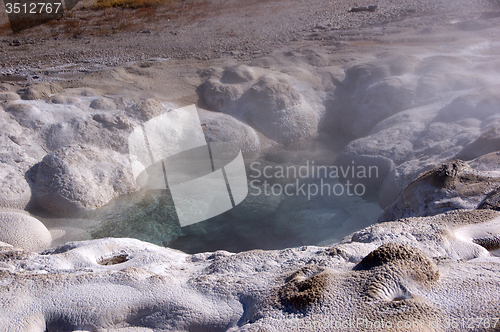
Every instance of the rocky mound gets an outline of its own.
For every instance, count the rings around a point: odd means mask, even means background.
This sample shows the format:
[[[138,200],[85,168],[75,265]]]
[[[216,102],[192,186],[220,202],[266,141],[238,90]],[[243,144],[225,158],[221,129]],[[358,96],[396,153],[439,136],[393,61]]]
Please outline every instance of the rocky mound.
[[[497,136],[498,117],[497,110],[500,105],[494,77],[476,70],[469,72],[463,70],[473,66],[457,57],[430,56],[421,61],[411,58],[392,58],[350,67],[346,72],[346,77],[339,100],[343,107],[351,109],[352,113],[338,113],[337,118],[341,129],[360,137],[350,142],[344,149],[338,159],[339,164],[347,166],[352,163],[369,166],[377,166],[380,174],[377,178],[363,180],[366,185],[374,190],[380,190],[380,205],[384,208],[393,203],[403,188],[411,182],[420,172],[432,168],[435,164],[445,162],[455,158],[470,160],[498,149]],[[387,64],[396,65],[402,63],[399,74]]]
[[[498,209],[497,200],[497,192],[500,185],[498,173],[477,171],[473,169],[466,163],[460,160],[454,160],[421,174],[404,189],[396,201],[383,212],[379,219],[381,221],[395,220],[412,216],[428,216],[456,209],[471,209],[483,208]]]
[[[302,83],[291,76],[278,72],[274,72],[263,68],[242,65],[225,70],[220,78],[209,78],[201,87],[201,92],[208,107],[212,110],[229,114],[252,126],[266,137],[280,144],[293,143],[316,134],[321,112],[311,107],[300,92],[294,86]]]
[[[114,198],[137,189],[130,167],[130,162],[128,157],[114,151],[106,149],[99,150],[87,145],[80,145],[63,148],[44,157],[40,164],[36,166],[33,191],[37,203],[48,211],[61,216],[71,216],[103,206]]]
[[[496,212],[461,210],[432,217],[404,219],[400,221],[377,224],[355,233],[334,247],[304,247],[273,251],[256,250],[237,254],[222,251],[191,255],[130,239],[108,239],[68,243],[40,254],[26,253],[3,246],[0,257],[2,268],[0,282],[10,291],[1,293],[2,300],[15,304],[1,308],[0,323],[5,327],[16,331],[19,327],[42,331],[47,328],[81,330],[107,329],[111,331],[137,330],[160,331],[172,330],[189,331],[195,326],[201,330],[232,331],[289,331],[314,326],[314,331],[330,331],[336,327],[355,325],[357,331],[371,331],[383,321],[385,329],[403,331],[421,330],[447,331],[447,319],[459,315],[496,317],[498,310],[490,304],[499,301],[497,258],[474,241],[497,225],[500,215]],[[10,301],[20,297],[30,301]],[[459,326],[456,331],[468,330]]]
[[[282,229],[276,235],[286,238],[288,227],[300,230],[304,239],[311,242],[310,223],[322,225],[324,233],[348,234],[339,242],[329,247],[303,246],[279,250],[254,250],[235,254],[224,251],[189,254],[128,238],[70,242],[49,249],[61,232],[51,232],[36,219],[20,212],[0,212],[0,302],[0,326],[9,331],[270,331],[331,331],[336,329],[414,331],[469,331],[469,319],[458,322],[452,318],[493,318],[474,322],[478,330],[490,329],[499,315],[500,291],[499,244],[498,135],[498,20],[496,14],[478,12],[474,20],[451,14],[441,26],[421,24],[435,19],[417,17],[392,25],[388,23],[366,37],[363,31],[347,31],[320,25],[305,37],[323,44],[305,43],[294,49],[279,50],[248,62],[220,61],[201,69],[191,64],[178,66],[160,60],[144,61],[89,74],[82,81],[66,83],[63,91],[55,84],[1,84],[0,89],[0,155],[1,193],[0,205],[25,209],[30,201],[55,214],[65,216],[100,208],[115,198],[136,189],[127,155],[127,137],[136,127],[174,108],[198,102],[203,131],[209,141],[236,141],[245,152],[260,152],[271,145],[274,149],[262,157],[270,164],[292,164],[305,156],[330,161],[337,150],[326,151],[303,142],[301,154],[292,148],[307,138],[325,137],[347,143],[336,161],[339,166],[377,166],[377,177],[357,179],[369,188],[369,194],[379,194],[381,206],[385,208],[379,223],[365,227],[381,208],[361,198],[325,197],[308,202],[276,196],[269,200],[253,199],[240,208],[264,220],[269,214],[280,214]],[[232,224],[244,231],[250,226]],[[437,28],[442,34],[429,34]]]
[[[52,242],[52,236],[44,225],[38,220],[26,214],[17,212],[0,212],[0,241],[7,243],[15,247],[25,249],[23,250],[38,252],[48,248]]]

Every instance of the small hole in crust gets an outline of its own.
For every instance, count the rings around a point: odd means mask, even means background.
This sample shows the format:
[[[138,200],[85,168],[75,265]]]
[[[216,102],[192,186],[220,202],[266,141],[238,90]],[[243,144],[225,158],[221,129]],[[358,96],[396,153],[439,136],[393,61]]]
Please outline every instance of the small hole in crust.
[[[108,258],[104,258],[97,262],[98,264],[103,265],[114,265],[126,262],[128,259],[128,255],[126,254],[123,254],[115,256]]]

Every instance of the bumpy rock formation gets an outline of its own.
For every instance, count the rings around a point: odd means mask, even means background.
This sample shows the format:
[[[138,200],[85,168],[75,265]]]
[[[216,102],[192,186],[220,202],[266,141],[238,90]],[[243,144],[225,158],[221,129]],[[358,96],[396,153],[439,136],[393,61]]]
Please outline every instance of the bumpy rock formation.
[[[392,301],[411,299],[414,297],[402,283],[402,280],[410,278],[412,280],[425,284],[438,279],[439,273],[434,265],[425,254],[418,249],[403,244],[393,243],[388,243],[379,247],[364,258],[361,262],[356,265],[355,270],[366,270],[370,271],[365,291],[367,296],[371,298],[380,298]],[[391,275],[388,281],[387,275]]]
[[[126,111],[130,116],[135,117],[143,121],[149,120],[159,115],[166,110],[164,106],[157,100],[153,99],[146,99],[135,104],[131,106],[127,107]]]
[[[389,243],[379,247],[368,255],[360,262],[355,267],[356,270],[371,270],[377,267],[389,264],[394,264],[399,262],[403,264],[411,264],[415,263],[420,265],[430,271],[434,270],[431,263],[424,253],[420,252],[420,250],[406,246],[406,245],[394,243]],[[435,272],[429,272],[428,279],[435,279]]]
[[[307,266],[297,271],[287,278],[287,282],[280,288],[278,293],[280,301],[285,310],[300,310],[304,309],[308,306],[320,301],[326,291],[326,287],[328,283],[328,273],[324,273],[318,266]]]
[[[448,331],[446,319],[455,315],[496,317],[498,309],[490,304],[500,302],[499,281],[500,270],[495,258],[483,247],[475,243],[487,232],[499,237],[498,227],[499,213],[494,211],[466,211],[462,210],[425,218],[411,218],[395,222],[376,224],[357,232],[334,247],[304,247],[273,251],[256,250],[234,254],[223,251],[190,255],[131,239],[106,239],[69,243],[38,254],[20,251],[4,245],[0,253],[0,282],[6,291],[0,293],[1,302],[11,304],[0,308],[0,325],[15,332],[24,329],[43,331],[47,329],[130,331],[189,331],[193,329],[237,332],[260,330],[271,331],[327,331],[347,329],[351,325],[356,331],[372,331],[382,324],[388,331]],[[454,330],[467,331],[460,326]]]
[[[62,91],[62,87],[55,83],[35,83],[24,89],[19,90],[18,92],[22,97],[22,99],[27,100],[31,100],[46,99],[53,94],[58,93]]]
[[[307,246],[271,251],[256,250],[235,254],[223,251],[191,255],[131,239],[107,239],[67,243],[37,254],[55,239],[34,217],[12,212],[0,212],[0,303],[0,325],[7,331],[231,331],[329,331],[347,329],[359,331],[389,330],[396,331],[469,331],[467,326],[450,327],[449,317],[499,317],[500,296],[499,241],[500,237],[498,144],[499,106],[495,44],[460,44],[462,53],[456,56],[438,47],[418,52],[418,57],[404,55],[394,56],[393,48],[367,55],[343,51],[339,35],[331,34],[329,55],[306,48],[269,54],[246,65],[201,70],[205,84],[192,71],[189,83],[175,89],[199,86],[200,105],[216,112],[199,112],[208,141],[236,141],[246,153],[315,136],[320,125],[324,135],[346,134],[352,139],[336,161],[341,165],[378,166],[378,177],[363,182],[374,192],[380,189],[381,205],[387,208],[378,223],[361,229],[380,208],[360,198],[347,201],[342,197],[326,197],[306,205],[295,200],[253,198],[239,209],[259,218],[279,213],[285,226],[296,226],[310,244],[306,221],[322,224],[325,232],[347,235],[332,247]],[[162,66],[148,62],[87,76],[87,83],[110,77],[152,94],[148,100],[85,88],[61,90],[55,87],[32,84],[14,92],[13,85],[2,84],[0,147],[1,205],[25,208],[32,188],[37,203],[54,214],[68,215],[102,206],[119,195],[135,189],[125,154],[127,134],[137,125],[166,111],[155,86],[139,83],[151,79]],[[270,163],[285,163],[305,157],[280,148],[264,157]],[[170,99],[193,103],[194,91],[183,92]],[[470,30],[472,23],[459,23],[456,29]],[[428,37],[422,30],[416,40]],[[289,222],[293,215],[298,225]],[[243,231],[256,224],[246,224]]]
[[[415,103],[415,83],[404,74],[413,74],[418,63],[418,59],[412,56],[401,55],[376,62],[372,62],[355,65],[347,69],[345,78],[342,84],[342,93],[339,102],[344,103],[343,107],[350,110],[340,115],[341,129],[348,135],[352,135],[356,137],[363,136],[376,124],[382,120],[396,113],[412,107]]]
[[[418,66],[412,76],[403,78],[410,81],[405,86],[413,92],[406,95],[391,88],[383,87],[387,78],[397,78],[390,75],[390,70],[382,64],[360,67],[356,66],[348,70],[344,84],[354,87],[354,93],[348,95],[353,99],[349,105],[358,116],[348,116],[353,125],[345,124],[344,128],[355,134],[365,136],[352,141],[344,149],[338,159],[338,163],[345,166],[353,163],[379,167],[379,178],[363,180],[366,185],[374,190],[380,190],[380,204],[384,208],[393,203],[403,188],[421,172],[430,169],[437,163],[441,163],[456,158],[470,160],[497,150],[497,133],[498,121],[496,113],[500,105],[496,87],[481,88],[491,84],[491,79],[481,74],[452,74],[460,68],[455,58],[449,60],[448,65],[441,68],[439,73],[429,73],[439,64],[447,59],[429,57],[425,59]],[[381,87],[375,97],[366,102],[366,115],[362,115],[363,108],[357,104],[364,102],[357,93],[356,76],[363,76],[363,96],[369,96],[369,89]],[[405,105],[391,106],[386,99],[399,97],[406,101]],[[382,97],[385,104],[376,103]]]
[[[10,112],[0,111],[0,207],[23,209],[27,207],[29,201],[31,196],[31,190],[26,179],[25,173],[36,162],[38,158],[42,158],[45,153],[41,147],[31,140],[32,131],[28,128],[24,127],[11,117]]]
[[[2,92],[4,93],[0,93],[0,100],[5,101],[10,101],[19,100],[20,98],[21,97],[17,94],[13,92]]]
[[[38,252],[45,250],[51,245],[52,237],[46,227],[37,219],[25,214],[16,212],[0,212],[0,241],[7,243],[15,247],[25,249],[23,250]]]
[[[241,65],[225,70],[220,78],[214,77],[208,79],[200,88],[205,101],[210,109],[232,115],[251,126],[268,138],[282,144],[292,143],[311,136],[316,133],[321,114],[319,110],[312,108],[295,86],[301,83],[291,76],[257,67],[250,67]]]
[[[50,115],[42,111],[35,106],[28,104],[11,104],[4,110],[11,114],[14,118],[21,126],[26,127],[32,129],[39,129],[45,125],[53,121],[51,113]]]
[[[64,216],[77,214],[86,211],[91,210],[104,205],[117,196],[128,193],[135,190],[135,181],[131,173],[130,164],[128,157],[108,149],[97,150],[91,146],[79,145],[63,148],[44,157],[41,163],[37,165],[33,193],[37,203],[47,210],[55,214]]]
[[[494,207],[495,203],[496,192],[500,186],[500,178],[498,174],[494,175],[490,173],[477,171],[473,169],[466,163],[460,160],[454,160],[421,174],[404,189],[394,204],[385,209],[379,219],[381,221],[395,220],[406,217],[415,216],[428,216],[455,209],[470,209]]]
[[[31,190],[22,172],[9,164],[0,163],[0,206],[3,207],[23,209],[27,206],[31,198]]]
[[[238,145],[242,152],[248,152],[259,151],[274,144],[273,142],[245,123],[229,115],[221,113],[199,111],[199,114],[205,136],[208,142],[231,142]]]
[[[116,105],[115,104],[111,99],[107,98],[97,98],[92,101],[89,106],[90,108],[98,110],[114,110],[116,109]]]

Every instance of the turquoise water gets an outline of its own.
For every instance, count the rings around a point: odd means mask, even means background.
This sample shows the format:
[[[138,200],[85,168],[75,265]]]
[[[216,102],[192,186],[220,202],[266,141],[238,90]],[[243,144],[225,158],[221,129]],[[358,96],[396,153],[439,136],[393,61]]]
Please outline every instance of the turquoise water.
[[[337,179],[321,178],[311,172],[306,178],[295,175],[279,176],[273,171],[307,165],[311,166],[311,160],[316,161],[315,166],[324,165],[332,166],[336,154],[329,150],[318,150],[316,146],[312,156],[311,149],[271,152],[249,161],[246,166],[249,183],[249,194],[243,202],[227,212],[207,220],[181,228],[169,190],[142,190],[120,198],[95,212],[90,218],[98,221],[91,231],[92,238],[113,237],[130,237],[181,250],[188,253],[222,250],[236,252],[253,249],[278,249],[308,245],[328,245],[340,240],[345,236],[375,222],[381,210],[375,202],[377,198],[375,193],[366,193],[362,196],[350,195],[346,192],[342,195],[322,194],[308,195],[308,192],[296,191],[300,187],[305,188],[329,184],[332,187],[341,188],[342,184]],[[290,195],[280,192],[287,184]],[[267,174],[272,174],[271,178],[264,176],[263,168],[267,166]],[[267,180],[267,188],[263,183]]]

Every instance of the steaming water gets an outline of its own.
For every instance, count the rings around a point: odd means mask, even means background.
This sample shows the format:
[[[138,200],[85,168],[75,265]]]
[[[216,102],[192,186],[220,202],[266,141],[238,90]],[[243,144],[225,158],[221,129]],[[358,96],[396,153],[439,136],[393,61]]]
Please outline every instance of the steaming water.
[[[332,138],[327,137],[268,150],[257,156],[245,156],[246,170],[249,182],[249,194],[243,202],[227,212],[205,221],[185,227],[180,226],[172,198],[168,190],[142,190],[117,199],[106,206],[79,218],[58,218],[39,211],[31,211],[52,231],[55,238],[54,245],[69,241],[108,237],[127,237],[167,246],[191,253],[224,249],[234,252],[252,249],[277,249],[307,245],[330,245],[347,235],[376,221],[381,211],[375,194],[358,188],[361,195],[354,195],[354,184],[348,189],[335,177],[329,176],[330,170],[319,175],[318,168],[322,166],[330,167],[335,164],[336,155],[346,145],[346,139],[341,137]],[[52,105],[43,101],[18,101],[37,107],[47,123],[65,121],[65,117],[78,114],[83,117],[82,112],[95,97],[78,96],[75,105]],[[63,137],[59,137],[61,147],[68,144]],[[331,188],[326,192],[314,192],[321,188]],[[281,175],[275,175],[282,169],[290,171]],[[300,174],[304,169],[308,170],[305,176]],[[271,176],[265,176],[264,167]],[[283,192],[286,187],[289,194]]]
[[[320,139],[265,152],[258,156],[246,156],[245,161],[251,192],[242,203],[219,216],[181,228],[169,190],[142,190],[120,198],[84,218],[67,220],[42,219],[50,229],[65,228],[68,235],[63,240],[109,237],[130,237],[182,250],[191,253],[224,249],[235,252],[256,248],[274,249],[307,245],[328,245],[375,222],[381,211],[376,193],[367,192],[360,196],[347,194],[297,194],[287,195],[280,191],[269,194],[264,193],[263,180],[268,180],[268,184],[297,193],[297,187],[327,184],[332,187],[342,185],[337,178],[322,178],[312,174],[308,176],[273,176],[269,179],[255,174],[269,166],[273,174],[281,167],[302,167],[314,161],[316,166],[335,166],[336,154],[349,142],[325,141]],[[400,77],[405,89],[396,84],[398,91],[414,91],[415,97],[408,109],[397,109],[399,113],[388,119],[377,119],[377,126],[369,133],[370,137],[363,137],[350,149],[362,154],[386,156],[394,161],[398,172],[408,174],[453,157],[488,130],[500,126],[498,115],[498,99],[492,91],[498,88],[499,79],[498,52],[499,43],[479,40],[458,48],[454,45],[433,46],[433,52],[425,51],[411,52],[421,61],[430,60],[423,68]],[[379,91],[365,100],[366,91],[361,88],[350,96],[360,108],[356,114],[351,107],[346,117],[356,117],[356,124],[372,122],[371,115],[384,110],[393,90]],[[485,153],[498,150],[494,141],[491,147],[485,147]],[[460,96],[464,96],[464,102],[452,104]],[[41,104],[27,100],[45,111]],[[371,97],[375,103],[364,105]],[[477,155],[469,151],[470,159]],[[393,194],[399,193],[396,185]],[[368,109],[372,113],[362,113]],[[252,185],[252,180],[260,180]]]
[[[143,190],[121,198],[99,210],[90,218],[98,220],[98,225],[91,229],[92,238],[110,237],[130,237],[178,249],[190,253],[220,250],[227,250],[235,252],[252,249],[275,249],[308,245],[328,245],[340,240],[345,236],[376,221],[381,210],[375,202],[376,198],[373,194],[365,192],[362,196],[355,195],[352,187],[348,188],[330,173],[331,177],[323,171],[318,177],[317,170],[320,165],[332,166],[335,153],[323,146],[311,154],[311,150],[275,151],[247,160],[246,170],[249,182],[249,194],[243,202],[227,212],[207,220],[181,228],[169,190]],[[319,142],[309,142],[318,148]],[[322,184],[324,189],[323,194],[319,191]],[[292,174],[300,170],[302,174]],[[288,184],[287,193],[283,190]],[[360,195],[361,186],[357,186]],[[283,173],[275,173],[289,169]],[[267,166],[266,173],[262,171]]]

